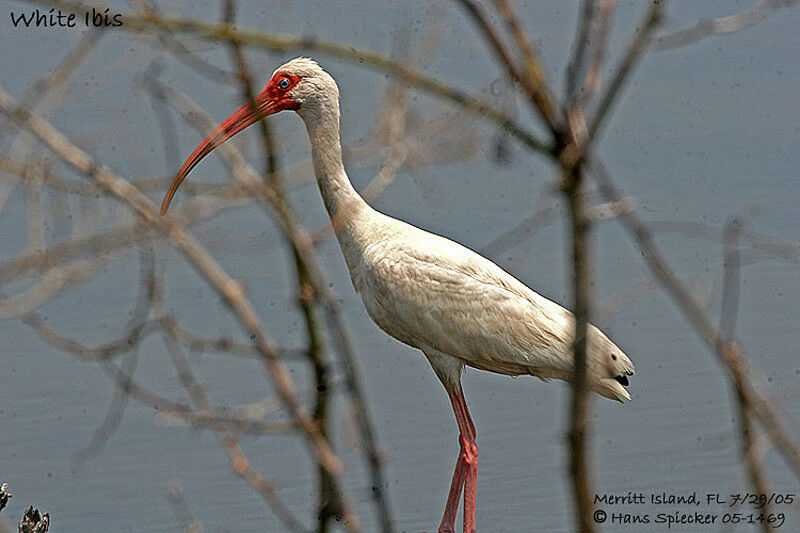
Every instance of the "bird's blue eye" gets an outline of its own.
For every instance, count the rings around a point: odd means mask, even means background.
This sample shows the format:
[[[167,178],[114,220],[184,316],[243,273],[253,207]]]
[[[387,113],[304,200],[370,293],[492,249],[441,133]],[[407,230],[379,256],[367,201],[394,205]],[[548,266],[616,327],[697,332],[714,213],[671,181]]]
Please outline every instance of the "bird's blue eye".
[[[278,83],[278,86],[282,89],[286,89],[289,87],[290,83],[288,79],[284,78],[285,79],[281,79]]]

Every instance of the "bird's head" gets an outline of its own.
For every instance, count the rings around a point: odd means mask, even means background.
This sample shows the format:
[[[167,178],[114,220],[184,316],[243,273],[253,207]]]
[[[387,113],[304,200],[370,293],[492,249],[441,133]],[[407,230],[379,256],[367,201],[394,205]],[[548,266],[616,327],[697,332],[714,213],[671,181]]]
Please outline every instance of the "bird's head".
[[[241,131],[266,116],[286,110],[295,110],[308,123],[310,119],[317,119],[325,113],[334,113],[338,116],[338,88],[333,78],[314,61],[307,58],[296,58],[279,67],[272,75],[263,89],[255,97],[253,103],[249,102],[236,111],[209,134],[197,147],[182,166],[173,180],[161,206],[161,215],[165,214],[176,191],[188,174],[206,155]]]
[[[629,385],[628,376],[634,375],[634,365],[627,355],[596,327],[590,326],[588,331],[587,362],[588,377],[591,389],[605,397],[622,402],[631,399],[630,395],[625,387]]]

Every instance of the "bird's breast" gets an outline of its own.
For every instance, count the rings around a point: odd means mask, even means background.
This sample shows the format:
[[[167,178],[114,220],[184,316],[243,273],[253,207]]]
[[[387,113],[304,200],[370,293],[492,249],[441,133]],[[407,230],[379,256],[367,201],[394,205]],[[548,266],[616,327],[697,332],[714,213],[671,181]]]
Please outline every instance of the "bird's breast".
[[[418,300],[426,291],[425,287],[415,284],[407,275],[403,268],[390,258],[375,259],[367,257],[359,266],[355,272],[351,271],[354,286],[361,297],[367,313],[376,325],[389,335],[406,344],[419,348],[423,335],[420,316],[424,311]],[[417,296],[412,295],[416,290]]]

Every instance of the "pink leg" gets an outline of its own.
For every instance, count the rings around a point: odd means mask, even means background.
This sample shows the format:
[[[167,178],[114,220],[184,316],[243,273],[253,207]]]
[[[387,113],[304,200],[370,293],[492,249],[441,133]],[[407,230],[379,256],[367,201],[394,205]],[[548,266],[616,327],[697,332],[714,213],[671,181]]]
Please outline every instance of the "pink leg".
[[[444,515],[438,531],[441,533],[455,533],[454,524],[461,494],[464,485],[466,474],[465,464],[463,458],[463,453],[460,452],[455,468],[448,498],[446,504]]]
[[[460,449],[443,518],[438,533],[453,533],[455,518],[462,490],[464,488],[464,533],[475,533],[478,451],[477,445],[475,441],[476,433],[474,425],[469,413],[462,391],[459,389],[457,393],[448,389],[448,393],[454,410],[460,433],[459,437]]]

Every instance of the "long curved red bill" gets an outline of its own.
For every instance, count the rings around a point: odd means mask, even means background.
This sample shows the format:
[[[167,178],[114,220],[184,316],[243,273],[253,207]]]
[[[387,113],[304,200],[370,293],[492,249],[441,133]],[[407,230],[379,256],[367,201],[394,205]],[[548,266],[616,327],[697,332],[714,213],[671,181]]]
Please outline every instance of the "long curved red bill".
[[[256,110],[250,102],[244,105],[223,122],[202,141],[184,163],[173,180],[161,204],[161,215],[165,214],[177,190],[188,174],[206,155],[238,133],[256,122],[262,117],[279,112],[283,108],[274,100],[264,98],[263,94],[255,98]]]

